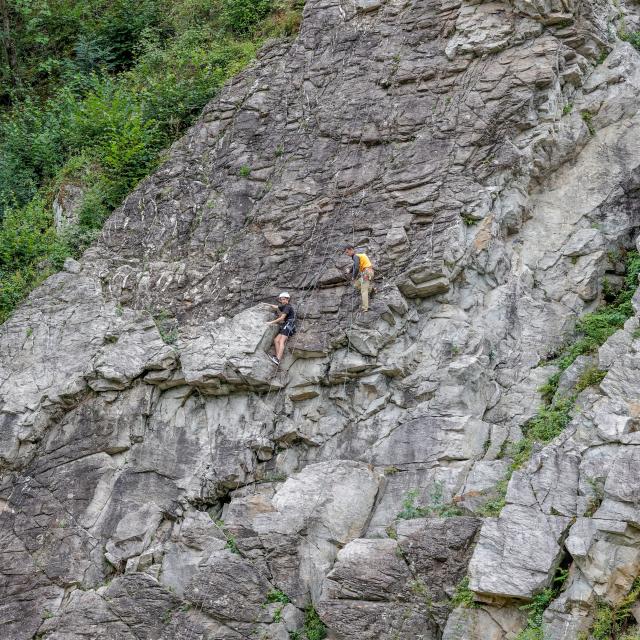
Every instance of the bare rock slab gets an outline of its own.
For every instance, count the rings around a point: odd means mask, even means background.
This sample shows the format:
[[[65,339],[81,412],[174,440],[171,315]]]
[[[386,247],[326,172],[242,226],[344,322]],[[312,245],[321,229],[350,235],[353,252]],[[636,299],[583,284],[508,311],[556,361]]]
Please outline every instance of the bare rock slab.
[[[506,505],[498,519],[486,519],[469,565],[470,587],[478,596],[486,598],[515,598],[527,600],[549,585],[563,554],[562,542],[572,519],[562,516],[545,515],[536,509],[515,505]]]
[[[265,307],[256,306],[245,310],[231,318],[222,317],[191,333],[187,333],[179,339],[182,366],[186,382],[206,389],[211,392],[228,393],[232,388],[254,389],[263,389],[275,385],[282,386],[274,376],[275,372],[273,363],[268,359],[266,353],[276,332],[275,326],[265,324],[274,317]]]

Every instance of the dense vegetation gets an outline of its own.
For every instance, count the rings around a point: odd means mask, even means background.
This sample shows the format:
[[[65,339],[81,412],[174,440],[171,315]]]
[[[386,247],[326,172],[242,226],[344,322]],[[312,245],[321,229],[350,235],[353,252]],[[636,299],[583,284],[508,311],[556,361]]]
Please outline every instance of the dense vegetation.
[[[4,321],[16,304],[41,280],[60,267],[66,256],[78,254],[95,235],[110,212],[121,203],[124,196],[157,165],[162,151],[188,127],[224,82],[250,61],[265,38],[290,36],[298,30],[302,0],[112,0],[0,0],[0,322]],[[84,193],[78,224],[57,235],[53,227],[52,202],[64,184],[79,185]]]

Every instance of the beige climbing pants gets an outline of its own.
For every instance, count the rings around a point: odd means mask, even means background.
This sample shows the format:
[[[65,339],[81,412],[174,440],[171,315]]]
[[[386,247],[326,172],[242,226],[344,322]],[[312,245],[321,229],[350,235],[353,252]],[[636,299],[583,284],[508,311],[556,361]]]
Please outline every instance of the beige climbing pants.
[[[363,270],[354,282],[354,287],[361,291],[362,305],[362,310],[368,311],[368,303],[369,293],[374,276],[374,270],[370,267]]]

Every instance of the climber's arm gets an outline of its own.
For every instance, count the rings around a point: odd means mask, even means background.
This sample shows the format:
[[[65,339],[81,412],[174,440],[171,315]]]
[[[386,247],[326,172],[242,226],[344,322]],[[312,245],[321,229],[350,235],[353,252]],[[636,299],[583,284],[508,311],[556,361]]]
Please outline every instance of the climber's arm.
[[[282,313],[279,317],[272,321],[265,323],[269,325],[282,323],[286,317],[286,313]]]
[[[353,258],[352,279],[356,279],[357,276],[359,272],[360,262],[359,256],[355,254],[354,253]]]

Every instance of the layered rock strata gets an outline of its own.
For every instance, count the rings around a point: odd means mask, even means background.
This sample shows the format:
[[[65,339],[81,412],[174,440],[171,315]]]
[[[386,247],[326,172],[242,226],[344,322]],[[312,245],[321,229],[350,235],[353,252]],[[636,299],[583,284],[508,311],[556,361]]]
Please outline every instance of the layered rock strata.
[[[333,638],[505,639],[516,637],[527,616],[518,608],[551,583],[559,564],[570,567],[570,581],[544,614],[546,635],[569,640],[589,628],[597,598],[619,603],[639,573],[637,316],[603,346],[592,362],[608,372],[600,385],[583,391],[569,429],[511,477],[504,509],[498,518],[477,517],[509,469],[503,453],[542,403],[538,389],[554,371],[540,364],[567,339],[578,316],[601,303],[603,276],[615,284],[623,272],[616,251],[632,248],[640,225],[640,53],[616,36],[622,18],[628,31],[638,25],[634,8],[601,3],[563,4],[307,0],[300,36],[292,43],[267,45],[254,65],[226,86],[155,174],[142,183],[111,218],[97,244],[39,287],[0,330],[0,549],[0,635],[14,640],[303,638],[304,610],[313,604]],[[291,291],[301,322],[280,371],[268,360],[272,314],[262,305],[283,287]],[[343,274],[349,263],[339,250],[346,240],[365,248],[376,264],[379,291],[365,317]],[[454,591],[466,574],[478,608],[453,607]]]

